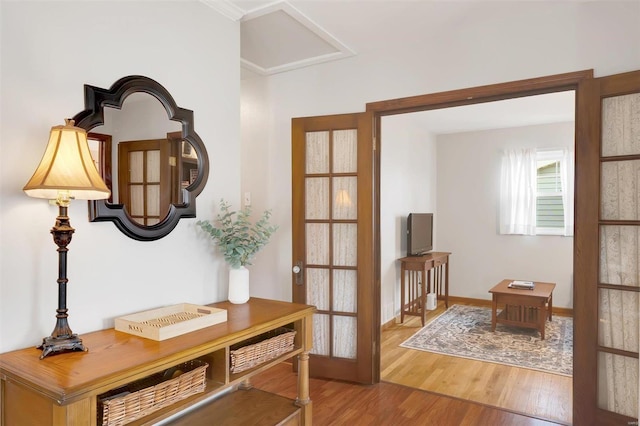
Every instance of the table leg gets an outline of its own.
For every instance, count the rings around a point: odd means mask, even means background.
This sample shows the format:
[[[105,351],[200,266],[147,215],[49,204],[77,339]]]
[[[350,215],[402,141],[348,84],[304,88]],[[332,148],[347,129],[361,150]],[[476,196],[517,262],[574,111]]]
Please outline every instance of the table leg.
[[[449,275],[450,261],[448,257],[448,255],[446,259],[445,270],[445,278],[444,282],[445,290],[445,308],[448,309],[449,295]]]
[[[548,314],[547,313],[546,302],[543,301],[542,306],[539,308],[541,312],[540,313],[538,320],[538,325],[541,336],[541,340],[545,340],[545,334],[546,322]]]
[[[494,332],[496,327],[497,317],[497,298],[495,294],[494,294],[492,298],[492,320],[491,331]]]
[[[552,321],[552,303],[553,295],[551,294],[549,298],[548,305],[548,320],[551,321]]]
[[[401,268],[401,307],[400,311],[401,323],[405,322],[404,321],[405,303],[405,274],[406,274],[404,266],[404,264]]]
[[[427,297],[426,292],[430,289],[431,285],[430,280],[430,274],[426,270],[422,270],[422,283],[421,294],[419,298],[421,304],[420,308],[421,318],[421,323],[423,328],[425,326],[426,318],[426,303]]]

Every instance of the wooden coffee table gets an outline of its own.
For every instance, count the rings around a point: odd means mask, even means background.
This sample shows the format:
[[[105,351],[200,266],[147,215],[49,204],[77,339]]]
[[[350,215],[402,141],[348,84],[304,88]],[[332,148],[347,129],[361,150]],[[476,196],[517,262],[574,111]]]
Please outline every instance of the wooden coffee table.
[[[546,320],[552,321],[552,296],[556,283],[534,282],[534,290],[522,289],[513,289],[507,286],[514,280],[510,279],[505,279],[488,291],[492,294],[492,331],[495,331],[497,323],[536,329],[539,330],[542,340],[545,340],[545,330]],[[504,307],[501,312],[497,314],[498,306]]]

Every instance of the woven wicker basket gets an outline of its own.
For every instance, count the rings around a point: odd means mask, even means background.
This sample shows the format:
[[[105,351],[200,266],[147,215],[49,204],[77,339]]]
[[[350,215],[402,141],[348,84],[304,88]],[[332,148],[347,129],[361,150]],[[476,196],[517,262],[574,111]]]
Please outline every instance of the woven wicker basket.
[[[98,425],[107,426],[116,426],[123,425],[154,412],[192,395],[203,392],[205,388],[205,372],[208,364],[199,360],[193,360],[129,384],[123,387],[112,390],[98,397]]]
[[[247,370],[263,363],[276,358],[294,349],[294,339],[297,331],[281,327],[240,343],[231,347],[230,356],[230,373],[238,373]]]

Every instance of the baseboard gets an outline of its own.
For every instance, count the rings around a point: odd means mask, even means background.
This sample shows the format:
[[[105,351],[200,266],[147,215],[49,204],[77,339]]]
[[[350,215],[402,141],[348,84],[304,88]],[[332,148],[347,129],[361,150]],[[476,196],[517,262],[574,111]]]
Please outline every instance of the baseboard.
[[[457,303],[461,304],[477,306],[490,307],[492,306],[492,300],[470,298],[454,296],[449,296],[449,304],[450,306]],[[557,307],[553,306],[553,314],[563,316],[573,317],[573,308],[567,308]],[[381,325],[381,330],[384,330],[390,328],[399,323],[399,315]],[[443,301],[443,296],[439,296],[438,299]]]
[[[390,328],[399,323],[399,317],[393,317],[392,319],[381,325],[381,330],[385,330]]]

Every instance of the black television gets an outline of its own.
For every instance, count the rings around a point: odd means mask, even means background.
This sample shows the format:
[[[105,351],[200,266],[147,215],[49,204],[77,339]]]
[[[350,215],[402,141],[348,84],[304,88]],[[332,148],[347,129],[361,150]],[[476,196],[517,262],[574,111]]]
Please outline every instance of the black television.
[[[433,213],[410,213],[407,218],[407,256],[419,256],[429,252],[433,249]]]

